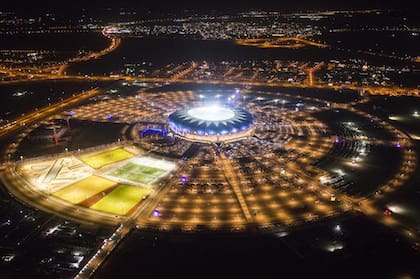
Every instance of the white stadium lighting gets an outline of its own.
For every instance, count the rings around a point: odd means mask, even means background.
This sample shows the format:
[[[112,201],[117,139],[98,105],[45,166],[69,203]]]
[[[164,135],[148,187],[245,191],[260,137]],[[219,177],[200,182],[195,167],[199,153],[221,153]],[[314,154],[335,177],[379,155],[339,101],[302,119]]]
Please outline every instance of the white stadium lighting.
[[[249,112],[241,108],[224,106],[214,104],[212,105],[189,108],[177,111],[168,116],[169,128],[177,137],[196,142],[211,143],[231,142],[251,136],[254,130],[253,117]]]
[[[221,107],[214,105],[212,106],[199,107],[188,110],[188,114],[193,117],[199,119],[209,121],[219,121],[228,120],[234,117],[235,115],[234,111],[230,109],[225,107]]]

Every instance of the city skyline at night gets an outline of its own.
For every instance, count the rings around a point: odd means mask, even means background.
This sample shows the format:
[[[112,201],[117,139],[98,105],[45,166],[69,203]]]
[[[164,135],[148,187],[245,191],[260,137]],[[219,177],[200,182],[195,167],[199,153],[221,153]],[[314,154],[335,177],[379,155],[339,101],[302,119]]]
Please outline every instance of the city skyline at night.
[[[203,277],[368,278],[419,278],[420,241],[420,148],[420,94],[419,73],[420,21],[411,3],[390,1],[231,1],[188,1],[141,3],[129,0],[92,2],[75,0],[71,2],[41,1],[22,4],[8,2],[0,10],[0,278],[128,278],[137,277],[166,278]]]

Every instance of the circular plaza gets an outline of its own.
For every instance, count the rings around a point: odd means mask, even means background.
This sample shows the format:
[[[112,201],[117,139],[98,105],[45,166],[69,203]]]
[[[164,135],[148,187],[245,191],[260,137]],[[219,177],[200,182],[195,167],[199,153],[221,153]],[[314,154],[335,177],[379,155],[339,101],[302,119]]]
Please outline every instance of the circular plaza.
[[[13,195],[31,205],[67,218],[89,223],[114,224],[134,220],[139,227],[157,230],[199,231],[204,230],[245,230],[251,227],[283,229],[321,220],[356,210],[363,210],[381,219],[384,213],[371,207],[370,201],[380,201],[407,183],[416,168],[417,159],[410,138],[388,122],[359,108],[360,99],[350,96],[341,102],[282,92],[248,90],[232,98],[233,89],[213,90],[134,91],[124,96],[108,95],[103,101],[84,104],[52,117],[37,125],[31,126],[6,148],[10,158],[4,181]],[[51,121],[57,123],[58,145],[51,141]],[[386,158],[393,158],[386,164],[381,163]]]

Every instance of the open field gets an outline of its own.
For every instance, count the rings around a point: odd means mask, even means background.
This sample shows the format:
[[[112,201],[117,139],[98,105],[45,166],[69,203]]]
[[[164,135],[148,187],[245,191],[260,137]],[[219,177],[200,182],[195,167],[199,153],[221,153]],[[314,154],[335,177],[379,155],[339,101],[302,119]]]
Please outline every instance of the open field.
[[[125,215],[137,204],[142,200],[142,198],[150,193],[150,190],[145,188],[129,185],[120,185],[110,193],[103,198],[92,206],[90,207],[93,209],[111,213],[119,215]]]
[[[73,184],[59,191],[54,193],[53,195],[59,198],[70,202],[74,204],[77,204],[103,191],[116,184],[115,182],[99,177],[95,176],[92,176]]]
[[[133,154],[130,153],[121,148],[110,150],[98,154],[82,156],[81,155],[80,159],[89,165],[94,168],[99,168],[109,164],[117,162],[133,157]]]
[[[164,160],[160,160],[149,157],[140,157],[133,159],[129,162],[118,168],[110,172],[109,175],[124,180],[142,184],[144,185],[148,185],[155,181],[166,174],[174,168],[175,164],[171,162]]]
[[[138,183],[144,184],[148,184],[164,173],[165,173],[165,170],[160,169],[136,164],[131,162],[126,164],[110,173],[113,176],[126,180],[132,181]]]

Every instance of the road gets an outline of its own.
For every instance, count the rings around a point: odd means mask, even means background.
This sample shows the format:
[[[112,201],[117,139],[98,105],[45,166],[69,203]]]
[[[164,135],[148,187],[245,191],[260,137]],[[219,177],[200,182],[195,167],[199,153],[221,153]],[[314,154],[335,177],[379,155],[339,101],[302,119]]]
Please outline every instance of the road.
[[[64,75],[68,74],[66,72],[70,64],[86,61],[97,59],[110,53],[117,49],[120,46],[121,42],[121,38],[116,37],[112,37],[110,45],[105,49],[102,50],[98,52],[91,53],[84,56],[80,57],[73,58],[69,60],[64,64],[60,67],[57,73],[59,75]]]
[[[67,75],[66,71],[70,64],[97,59],[114,51],[121,45],[121,38],[112,36],[111,37],[102,32],[104,36],[108,37],[111,41],[110,45],[105,49],[79,57],[70,59],[63,64],[41,68],[36,67],[16,68],[3,68],[0,72],[16,79],[7,81],[0,81],[0,84],[11,84],[23,82],[30,80],[70,79],[111,80],[115,80],[119,79],[127,81],[149,82],[156,83],[165,83],[169,81],[174,81],[180,83],[190,83],[224,85],[240,85],[279,87],[328,89],[339,90],[346,89],[359,91],[368,93],[372,95],[381,95],[398,96],[402,95],[415,96],[420,96],[420,90],[417,88],[402,88],[398,86],[387,87],[383,86],[358,86],[350,84],[333,85],[325,84],[315,84],[314,80],[313,73],[324,65],[323,62],[311,69],[309,69],[308,82],[300,83],[292,83],[284,81],[272,81],[274,82],[247,80],[227,80],[223,79],[217,80],[201,80],[184,78],[199,66],[197,62],[192,62],[190,67],[174,74],[171,78],[163,77],[137,77],[118,75],[117,77],[89,76]],[[316,42],[300,37],[283,38],[273,33],[273,39],[252,39],[238,40],[238,43],[263,45],[265,47],[275,46],[279,47],[278,43],[284,42],[293,41],[300,45],[310,45],[318,47],[328,47],[328,45]],[[267,40],[274,41],[268,43]]]
[[[27,79],[12,81],[16,83],[32,80],[57,79],[121,80],[157,83],[164,83],[170,81],[181,83],[186,83],[220,85],[247,85],[251,86],[330,89],[340,90],[344,89],[361,90],[374,95],[388,95],[392,96],[407,95],[420,96],[420,90],[395,87],[378,87],[345,85],[341,86],[337,85],[331,86],[314,83],[313,72],[318,69],[317,66],[309,71],[309,84],[282,82],[267,83],[266,81],[220,80],[199,80],[186,78],[190,72],[195,70],[199,64],[193,62],[190,67],[174,75],[170,78],[159,77],[155,78],[123,76],[114,77],[94,76],[89,77],[70,75],[66,73],[69,64],[96,59],[113,51],[121,44],[121,39],[112,37],[111,44],[107,49],[81,57],[69,60],[66,64],[60,66],[56,73],[52,68],[44,69],[36,69],[30,73],[26,73],[19,69],[4,71],[12,76],[27,76]],[[133,215],[128,218],[123,217],[119,219],[109,215],[100,213],[92,214],[91,210],[80,207],[71,207],[66,203],[29,187],[16,182],[14,176],[15,171],[11,165],[8,170],[9,176],[3,178],[5,183],[16,183],[16,191],[12,192],[17,198],[24,193],[23,201],[28,198],[39,201],[45,211],[52,212],[51,207],[58,211],[67,212],[73,209],[75,215],[87,222],[99,222],[107,224],[114,224],[121,223],[114,235],[109,238],[75,278],[89,278],[118,244],[135,226],[144,224],[144,220],[149,216],[160,200],[171,189],[170,184],[165,185],[155,191],[146,201],[141,204]],[[63,110],[100,93],[100,89],[96,88],[85,92],[81,92],[62,101],[21,117],[7,125],[0,128],[0,137],[3,137],[35,122],[40,121]],[[408,226],[400,222],[393,216],[385,216],[374,199],[354,199],[347,196],[335,193],[337,197],[354,209],[371,218],[395,229],[415,243],[419,243],[419,236]],[[253,217],[242,193],[241,182],[231,163],[224,153],[219,155],[218,161],[235,194],[247,223],[254,223]],[[304,170],[299,170],[297,166],[289,165],[288,168],[304,176]],[[349,104],[340,107],[351,111],[353,107]],[[299,38],[299,42],[309,44],[315,43]],[[323,186],[323,190],[330,194],[331,189]],[[22,186],[26,190],[19,190]],[[0,82],[2,84],[11,82]]]
[[[5,125],[0,128],[0,138],[23,127],[29,125],[53,115],[62,110],[69,107],[73,106],[82,101],[90,98],[102,92],[97,88],[95,88],[88,91],[83,91],[69,98],[55,104],[46,107],[32,113],[30,113],[18,118],[11,122]]]
[[[236,173],[236,172],[233,167],[230,160],[228,159],[224,153],[220,153],[220,154],[217,159],[217,162],[223,171],[227,180],[232,188],[239,203],[243,213],[248,223],[253,223],[253,218],[246,202],[240,186],[240,180]]]
[[[132,215],[123,222],[119,226],[112,236],[106,240],[96,253],[80,271],[75,277],[75,279],[79,279],[90,278],[101,265],[118,245],[129,233],[133,229],[137,228],[138,226],[142,224],[143,219],[147,219],[150,215],[158,202],[171,188],[171,184],[162,184],[160,188],[155,189],[149,196],[147,200],[141,203],[141,204]],[[177,175],[183,168],[179,168],[176,172]]]
[[[323,48],[328,47],[326,44],[320,43],[299,37],[280,37],[280,34],[273,34],[271,38],[263,38],[241,39],[236,41],[236,44],[246,46],[256,47],[263,48],[298,48],[303,47],[307,45]]]
[[[307,82],[301,83],[293,83],[285,81],[275,81],[271,82],[263,81],[239,80],[217,80],[219,79],[211,80],[186,79],[176,78],[175,83],[191,83],[207,85],[222,85],[243,86],[266,87],[304,88],[311,89],[345,90],[353,90],[367,93],[371,95],[398,96],[420,96],[420,90],[416,88],[404,88],[396,86],[389,87],[379,86],[358,86],[350,84],[334,85],[321,84],[317,83],[309,84]],[[122,80],[129,82],[162,83],[170,82],[170,78],[162,77],[138,77],[119,75],[114,77],[102,76],[89,76],[67,75],[51,74],[42,73],[38,74],[30,74],[32,78],[8,81],[1,81],[0,84],[16,84],[30,80],[58,80],[62,79],[85,80],[109,81]],[[15,74],[24,75],[20,72],[11,71],[10,74]]]

